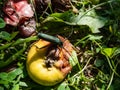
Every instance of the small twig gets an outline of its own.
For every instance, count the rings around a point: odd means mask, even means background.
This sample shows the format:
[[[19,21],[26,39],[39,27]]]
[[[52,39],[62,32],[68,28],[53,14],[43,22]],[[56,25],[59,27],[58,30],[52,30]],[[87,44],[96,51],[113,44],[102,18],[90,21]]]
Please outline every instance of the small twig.
[[[110,90],[109,89],[112,83],[115,72],[112,72],[111,78],[106,90]],[[116,68],[118,64],[118,62],[115,68],[116,70]]]
[[[84,71],[87,67],[89,63],[92,58],[93,57],[90,57],[87,62],[83,69],[74,75],[70,78],[69,79],[73,78],[77,76]]]

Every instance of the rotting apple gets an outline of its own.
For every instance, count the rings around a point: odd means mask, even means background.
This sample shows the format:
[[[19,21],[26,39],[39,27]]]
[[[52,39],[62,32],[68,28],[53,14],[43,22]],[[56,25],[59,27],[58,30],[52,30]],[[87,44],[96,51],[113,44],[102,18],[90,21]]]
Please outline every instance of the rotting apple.
[[[47,86],[52,86],[56,84],[61,82],[70,71],[71,71],[72,67],[69,62],[69,58],[72,56],[70,55],[74,49],[73,48],[71,43],[67,40],[60,36],[57,37],[63,42],[63,43],[62,47],[57,45],[55,45],[52,43],[48,41],[41,39],[38,41],[34,43],[33,43],[28,52],[28,54],[26,64],[27,70],[30,77],[36,82],[42,85]]]

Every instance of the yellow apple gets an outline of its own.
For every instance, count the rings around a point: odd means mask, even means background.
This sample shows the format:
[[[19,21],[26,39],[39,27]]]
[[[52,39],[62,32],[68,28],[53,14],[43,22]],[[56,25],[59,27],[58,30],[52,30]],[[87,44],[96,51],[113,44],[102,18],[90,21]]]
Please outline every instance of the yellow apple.
[[[64,79],[65,76],[64,75],[60,70],[61,69],[56,68],[55,66],[49,67],[47,67],[45,63],[45,59],[48,47],[49,48],[51,44],[52,43],[42,40],[41,38],[40,40],[36,42],[31,46],[29,51],[28,52],[27,60],[26,65],[29,76],[36,82],[42,85],[47,86],[51,86],[56,84],[60,82]]]

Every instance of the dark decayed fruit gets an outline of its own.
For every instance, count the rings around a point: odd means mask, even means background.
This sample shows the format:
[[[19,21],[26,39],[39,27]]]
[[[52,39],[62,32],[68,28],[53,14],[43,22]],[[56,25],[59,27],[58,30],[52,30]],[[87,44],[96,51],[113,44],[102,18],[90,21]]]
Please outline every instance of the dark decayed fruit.
[[[27,20],[35,15],[34,14],[34,13],[31,6],[28,2],[27,0],[8,0],[4,5],[3,10],[5,14],[4,19],[7,25],[8,24],[13,26],[17,26],[20,22],[21,24],[21,21],[23,21]]]
[[[7,24],[13,26],[17,26],[20,31],[21,35],[25,37],[31,36],[35,31],[36,29],[36,23],[34,18],[34,14],[33,10],[31,6],[28,2],[27,0],[8,0],[4,5],[3,9],[4,13],[4,19],[6,23]]]
[[[36,22],[34,18],[30,18],[32,19],[26,20],[18,26],[18,28],[20,32],[21,35],[25,37],[28,37],[35,33],[36,27]]]

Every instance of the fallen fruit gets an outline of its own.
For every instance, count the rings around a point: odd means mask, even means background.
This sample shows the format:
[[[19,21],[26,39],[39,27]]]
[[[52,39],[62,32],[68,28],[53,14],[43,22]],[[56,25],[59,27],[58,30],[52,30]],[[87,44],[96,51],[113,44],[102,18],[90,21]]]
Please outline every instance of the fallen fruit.
[[[57,37],[63,42],[62,48],[61,46],[55,45],[52,43],[48,41],[41,39],[38,41],[32,44],[32,46],[31,46],[29,51],[28,52],[27,60],[26,64],[28,73],[31,78],[36,82],[42,85],[47,86],[52,86],[56,84],[61,82],[70,71],[71,71],[72,67],[69,62],[69,58],[72,56],[70,55],[74,49],[73,48],[71,43],[67,40],[60,36]]]
[[[8,0],[5,4],[3,8],[3,10],[5,14],[4,19],[7,25],[8,24],[13,26],[17,26],[20,22],[21,24],[21,20],[22,22],[26,20],[27,20],[35,15],[34,14],[34,13],[31,6],[28,2],[28,0]]]
[[[28,0],[7,0],[4,4],[3,10],[4,12],[4,21],[5,21],[7,25],[13,26],[17,26],[19,31],[20,31],[20,34],[25,37],[29,37],[30,36],[34,33],[35,33],[36,29],[36,22],[34,16],[34,12],[31,5]]]

